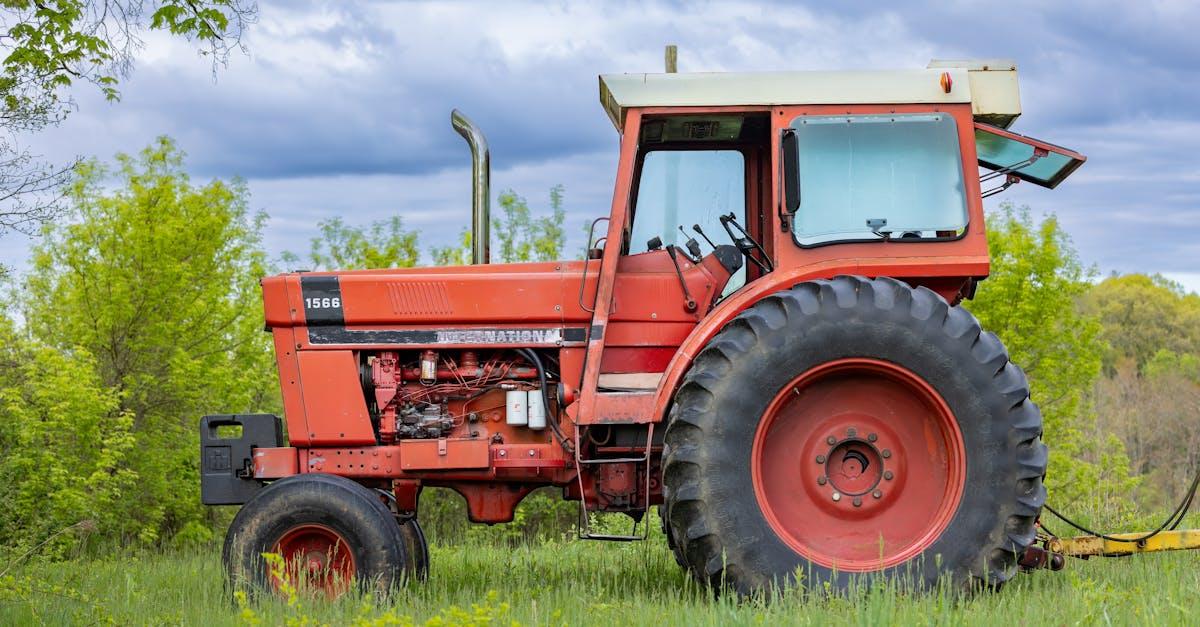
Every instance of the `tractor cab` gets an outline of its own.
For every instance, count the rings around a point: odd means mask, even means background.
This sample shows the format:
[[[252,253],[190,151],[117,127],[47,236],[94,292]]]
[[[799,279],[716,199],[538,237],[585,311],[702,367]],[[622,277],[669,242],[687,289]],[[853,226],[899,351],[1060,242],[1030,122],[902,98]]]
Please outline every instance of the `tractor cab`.
[[[629,74],[600,76],[601,103],[624,141],[612,219],[620,224],[621,254],[642,255],[655,243],[685,251],[733,243],[748,261],[721,290],[724,297],[775,268],[794,270],[849,258],[889,276],[898,271],[956,301],[988,274],[981,199],[1022,180],[1053,189],[1086,159],[1081,154],[1007,130],[1020,114],[1016,69],[1010,61],[934,61],[924,70],[880,72],[788,72],[733,74]],[[940,259],[962,259],[955,277],[948,276]],[[935,277],[920,268],[921,263],[939,263]],[[908,268],[895,270],[898,256]]]

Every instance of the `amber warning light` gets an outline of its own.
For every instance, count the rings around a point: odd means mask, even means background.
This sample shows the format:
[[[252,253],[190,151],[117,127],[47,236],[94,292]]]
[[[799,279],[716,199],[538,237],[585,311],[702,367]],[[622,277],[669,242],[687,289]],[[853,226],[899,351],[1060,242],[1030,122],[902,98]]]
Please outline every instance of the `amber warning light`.
[[[950,93],[952,89],[953,83],[951,76],[949,72],[943,72],[940,76],[939,82],[941,87],[946,94]]]

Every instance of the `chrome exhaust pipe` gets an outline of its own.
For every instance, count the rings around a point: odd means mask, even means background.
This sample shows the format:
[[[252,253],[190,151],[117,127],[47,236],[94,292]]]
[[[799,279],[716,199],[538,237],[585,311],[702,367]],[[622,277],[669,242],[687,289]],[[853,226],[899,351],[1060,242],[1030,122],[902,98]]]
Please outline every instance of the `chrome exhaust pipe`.
[[[466,141],[470,147],[472,156],[472,264],[488,264],[490,259],[490,156],[487,141],[480,129],[458,110],[454,109],[451,114],[451,122],[453,127]]]

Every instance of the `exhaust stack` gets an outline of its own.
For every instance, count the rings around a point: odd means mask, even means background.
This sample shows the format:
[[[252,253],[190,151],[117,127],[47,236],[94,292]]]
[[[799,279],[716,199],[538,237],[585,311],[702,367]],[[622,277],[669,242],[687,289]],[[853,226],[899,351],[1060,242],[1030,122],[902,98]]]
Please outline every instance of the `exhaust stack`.
[[[487,141],[481,130],[459,110],[454,109],[451,114],[451,122],[453,127],[467,142],[471,149],[472,159],[472,264],[489,264],[490,256],[490,157]]]

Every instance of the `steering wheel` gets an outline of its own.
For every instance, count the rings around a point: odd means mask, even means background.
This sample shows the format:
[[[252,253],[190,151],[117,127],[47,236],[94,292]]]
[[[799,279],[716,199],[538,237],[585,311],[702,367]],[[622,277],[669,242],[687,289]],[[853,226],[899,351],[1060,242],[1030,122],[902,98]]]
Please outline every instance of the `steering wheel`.
[[[731,212],[718,218],[735,246],[746,258],[749,262],[753,263],[764,273],[773,271],[774,267],[764,248],[737,222],[735,215]],[[736,227],[737,233],[733,232]],[[755,256],[756,251],[758,256]]]

